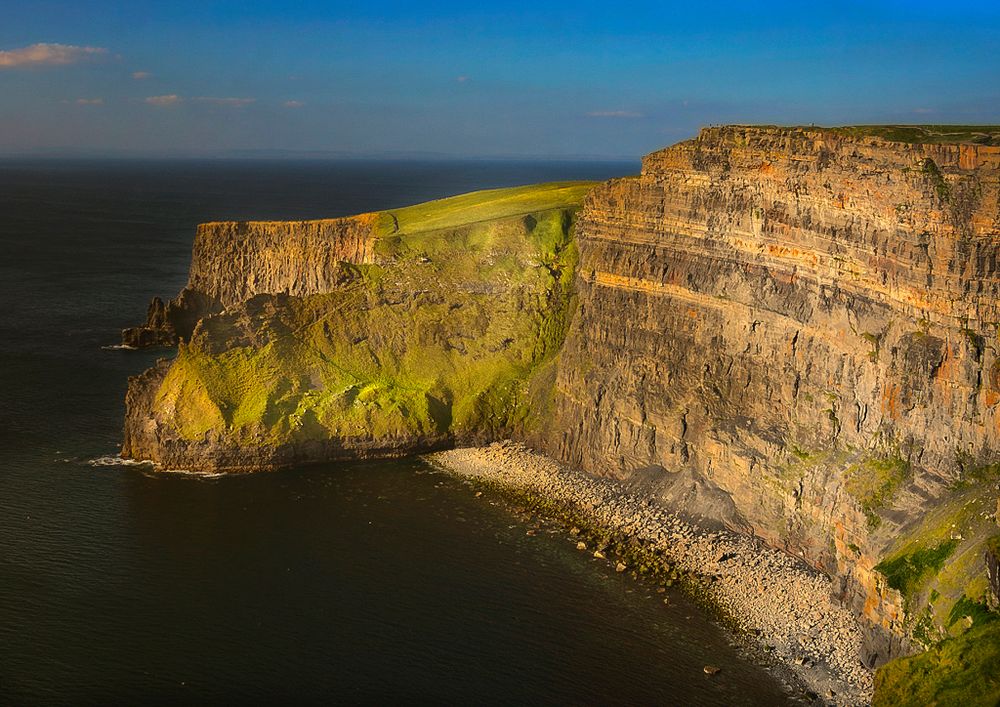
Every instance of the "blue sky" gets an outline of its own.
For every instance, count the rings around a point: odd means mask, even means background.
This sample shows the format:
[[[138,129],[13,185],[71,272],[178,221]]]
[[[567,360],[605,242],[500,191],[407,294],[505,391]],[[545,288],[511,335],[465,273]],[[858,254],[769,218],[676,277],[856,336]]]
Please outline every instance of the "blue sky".
[[[1000,3],[990,2],[559,3],[381,2],[65,2],[0,0],[0,153],[47,152],[126,154],[226,155],[248,151],[381,155],[413,152],[460,156],[636,156],[692,135],[704,124],[732,122],[799,123],[1000,123]]]

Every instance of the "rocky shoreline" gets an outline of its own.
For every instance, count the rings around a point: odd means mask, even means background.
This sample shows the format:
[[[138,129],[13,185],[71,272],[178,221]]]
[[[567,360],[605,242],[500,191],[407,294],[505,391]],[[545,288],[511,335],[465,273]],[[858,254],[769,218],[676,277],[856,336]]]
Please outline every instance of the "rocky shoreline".
[[[738,635],[786,665],[803,684],[827,704],[858,705],[871,703],[874,674],[859,661],[863,633],[853,613],[831,601],[829,580],[800,561],[747,536],[699,527],[651,499],[632,492],[615,480],[592,477],[509,441],[482,447],[456,449],[427,455],[426,460],[450,473],[500,488],[518,497],[539,499],[543,511],[591,529],[577,540],[577,548],[600,557],[607,555],[620,571],[634,569],[662,577],[675,578],[713,606]]]

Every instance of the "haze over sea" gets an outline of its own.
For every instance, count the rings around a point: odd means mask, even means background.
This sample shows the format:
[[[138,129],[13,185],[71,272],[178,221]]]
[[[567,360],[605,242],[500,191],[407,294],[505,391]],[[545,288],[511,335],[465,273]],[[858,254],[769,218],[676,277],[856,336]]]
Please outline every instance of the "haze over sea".
[[[777,681],[732,648],[722,631],[679,594],[664,596],[578,552],[563,531],[525,535],[532,523],[418,461],[336,464],[246,476],[205,478],[115,464],[127,379],[172,351],[114,351],[120,328],[143,321],[145,304],[153,295],[172,296],[184,285],[195,224],[209,220],[322,218],[393,207],[477,189],[564,179],[601,179],[638,171],[635,163],[166,161],[42,161],[0,162],[0,638],[0,704],[204,703],[319,702],[723,704],[779,704],[785,701]],[[707,662],[722,667],[718,676],[704,675]]]

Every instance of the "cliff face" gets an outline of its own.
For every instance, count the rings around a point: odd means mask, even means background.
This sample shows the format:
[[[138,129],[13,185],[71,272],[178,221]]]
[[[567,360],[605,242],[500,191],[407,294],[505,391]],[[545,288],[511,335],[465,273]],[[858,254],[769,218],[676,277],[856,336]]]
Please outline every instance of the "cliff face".
[[[386,217],[373,213],[337,219],[295,222],[219,222],[200,225],[196,234],[187,289],[203,293],[216,300],[224,307],[233,307],[261,293],[283,293],[300,296],[332,291],[340,284],[338,263],[370,264],[376,262],[374,245],[380,233],[379,224]]]
[[[729,127],[704,130],[698,138],[647,156],[640,177],[610,181],[589,194],[578,227],[578,307],[559,362],[554,421],[542,443],[552,454],[597,473],[639,477],[663,494],[759,535],[843,579],[844,598],[899,637],[927,612],[938,624],[971,582],[980,582],[984,539],[995,530],[983,516],[992,510],[1000,437],[1000,363],[996,328],[1000,318],[1000,184],[1000,148],[969,145],[908,145],[823,131]],[[936,551],[941,556],[933,570],[910,560]],[[936,572],[946,564],[963,568],[944,578]],[[884,658],[892,646],[872,646]]]
[[[133,347],[171,346],[190,338],[200,319],[238,305],[256,295],[282,293],[303,296],[331,291],[342,283],[343,273],[338,263],[370,264],[375,262],[374,245],[393,219],[383,214],[372,213],[336,219],[292,222],[213,222],[199,225],[194,242],[188,283],[179,295],[166,303],[155,297],[150,305],[145,325],[122,330],[123,344]]]

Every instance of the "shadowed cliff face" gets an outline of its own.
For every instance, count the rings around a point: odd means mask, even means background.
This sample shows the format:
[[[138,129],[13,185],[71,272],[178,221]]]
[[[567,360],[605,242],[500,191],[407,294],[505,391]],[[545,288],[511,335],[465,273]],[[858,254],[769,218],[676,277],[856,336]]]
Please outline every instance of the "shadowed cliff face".
[[[375,262],[374,245],[379,235],[384,216],[372,213],[336,219],[294,222],[222,222],[202,224],[198,228],[194,244],[188,283],[177,297],[165,303],[157,298],[150,304],[146,325],[123,330],[123,344],[134,347],[169,346],[190,339],[195,327],[200,319],[238,305],[258,294],[286,293],[299,296],[327,292],[344,283],[340,263],[370,264]]]
[[[1000,148],[968,145],[907,145],[817,131],[734,127],[704,130],[698,138],[647,156],[641,177],[607,182],[589,194],[579,222],[578,307],[559,362],[554,422],[542,444],[555,455],[599,474],[640,477],[668,497],[764,537],[844,580],[843,595],[876,622],[901,634],[929,611],[938,624],[967,588],[980,599],[984,540],[997,531],[988,518],[993,509],[1000,426],[997,323],[1000,319],[998,176]],[[937,566],[961,566],[949,576],[925,568],[887,580],[875,565],[942,547],[949,551]]]

